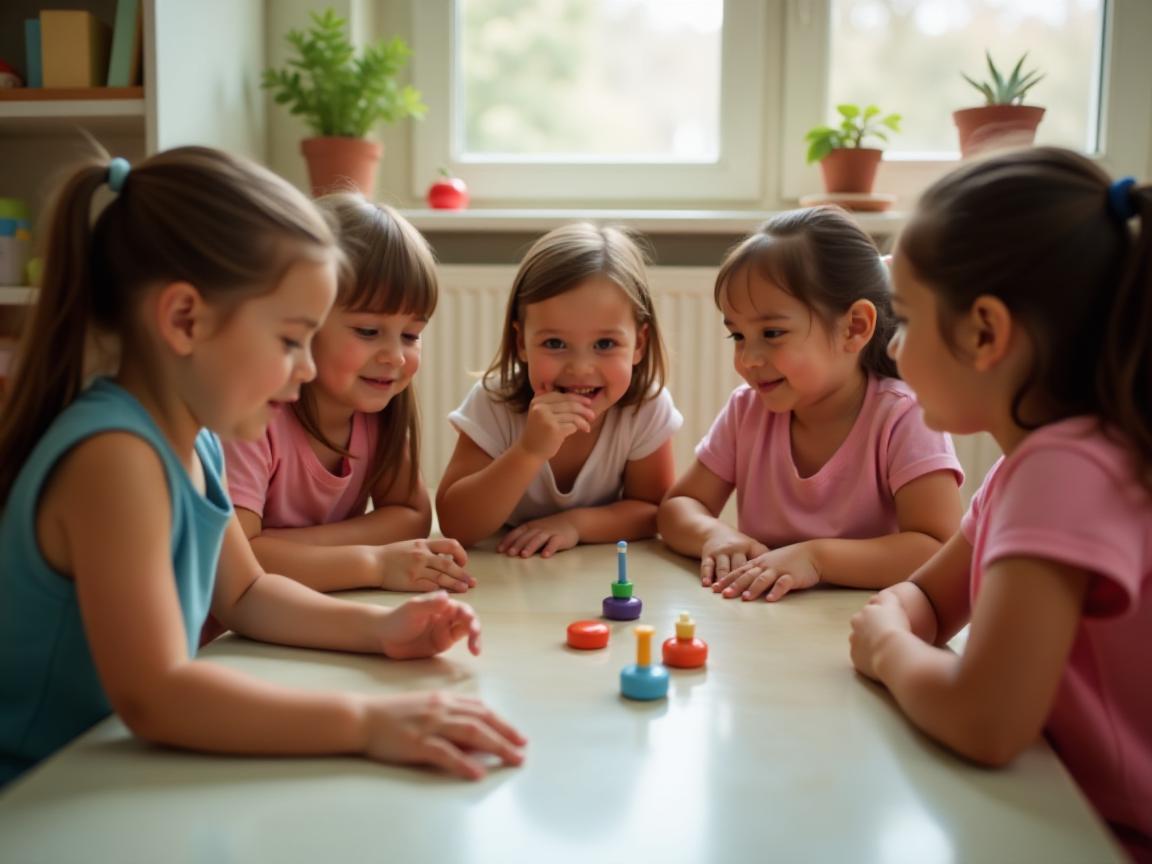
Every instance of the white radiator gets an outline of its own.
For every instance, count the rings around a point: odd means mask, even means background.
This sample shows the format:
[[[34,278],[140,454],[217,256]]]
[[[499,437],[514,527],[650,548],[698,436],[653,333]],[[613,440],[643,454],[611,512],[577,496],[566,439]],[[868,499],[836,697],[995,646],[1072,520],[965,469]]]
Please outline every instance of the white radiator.
[[[510,266],[441,265],[440,304],[424,334],[422,366],[416,379],[424,425],[422,467],[430,489],[436,485],[455,445],[456,434],[445,419],[477,379],[470,372],[479,373],[487,367],[497,348],[508,292],[517,268]],[[715,268],[656,267],[649,270],[650,283],[656,302],[658,319],[669,354],[669,388],[686,422],[673,440],[678,474],[692,464],[694,448],[740,379],[732,367],[732,350],[712,299]],[[984,435],[956,438],[956,446],[967,476],[964,490],[966,501],[998,454],[994,441]]]

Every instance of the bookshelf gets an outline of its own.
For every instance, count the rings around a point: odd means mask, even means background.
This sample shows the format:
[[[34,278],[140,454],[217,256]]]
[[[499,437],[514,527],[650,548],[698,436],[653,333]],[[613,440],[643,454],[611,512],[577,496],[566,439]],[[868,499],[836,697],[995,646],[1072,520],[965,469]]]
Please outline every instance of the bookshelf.
[[[265,147],[264,97],[258,86],[264,64],[265,0],[141,0],[143,19],[143,86],[111,88],[0,90],[0,196],[26,200],[35,231],[51,191],[68,165],[93,153],[85,131],[109,153],[136,162],[156,151],[187,144],[205,144],[263,159]],[[1,0],[0,5],[0,57],[24,70],[24,19],[37,17],[41,9],[66,7],[86,10],[111,27],[115,20],[117,0],[71,0],[65,5],[46,0]],[[28,286],[0,286],[0,337],[19,329],[25,306],[33,302],[37,292]]]

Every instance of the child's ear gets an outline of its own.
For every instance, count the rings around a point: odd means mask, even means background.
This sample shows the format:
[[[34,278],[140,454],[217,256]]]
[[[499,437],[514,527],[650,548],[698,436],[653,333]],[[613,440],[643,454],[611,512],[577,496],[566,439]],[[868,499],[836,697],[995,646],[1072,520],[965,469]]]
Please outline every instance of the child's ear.
[[[646,322],[639,326],[637,333],[636,347],[634,351],[632,365],[636,366],[641,362],[646,352],[649,333],[649,328]]]
[[[523,329],[519,322],[513,322],[512,327],[515,335],[516,351],[517,357],[522,363],[526,363],[526,347]]]
[[[973,368],[977,371],[989,371],[1001,362],[1008,353],[1014,332],[1012,315],[1001,299],[990,295],[982,295],[976,298],[963,322],[962,334],[963,346],[971,356]]]
[[[172,282],[162,287],[157,296],[154,312],[159,333],[162,340],[180,356],[189,356],[197,340],[203,337],[210,327],[209,317],[210,309],[195,286],[187,282]]]
[[[864,350],[874,334],[877,320],[877,311],[875,305],[867,299],[859,299],[853,303],[843,317],[845,338],[844,347],[850,353],[858,353]]]

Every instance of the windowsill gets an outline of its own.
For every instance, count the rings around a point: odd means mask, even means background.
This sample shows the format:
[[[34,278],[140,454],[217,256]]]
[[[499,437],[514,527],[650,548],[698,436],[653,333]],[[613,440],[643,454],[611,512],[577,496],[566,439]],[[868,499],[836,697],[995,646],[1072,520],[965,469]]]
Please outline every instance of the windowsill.
[[[424,232],[495,233],[541,232],[576,221],[590,221],[601,224],[618,224],[646,234],[743,235],[755,230],[761,223],[779,211],[745,210],[586,209],[582,208],[558,209],[493,209],[477,208],[462,210],[408,209],[400,211],[416,228]],[[901,210],[880,213],[862,212],[854,214],[863,229],[871,233],[889,234],[900,230],[909,215]]]

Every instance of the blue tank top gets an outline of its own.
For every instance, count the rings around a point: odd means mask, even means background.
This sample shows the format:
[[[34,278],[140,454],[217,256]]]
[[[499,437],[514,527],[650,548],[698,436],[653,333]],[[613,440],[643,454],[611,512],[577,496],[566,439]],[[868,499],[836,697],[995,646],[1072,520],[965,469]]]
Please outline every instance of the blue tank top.
[[[107,431],[127,431],[147,441],[162,459],[171,498],[171,557],[190,656],[197,652],[200,631],[209,609],[223,533],[233,511],[222,483],[223,456],[217,437],[203,429],[194,443],[206,479],[206,494],[200,494],[153,419],[132,395],[108,379],[98,379],[55,419],[23,465],[0,516],[0,785],[55,751],[112,711],[87,646],[74,581],[51,568],[40,554],[36,531],[37,506],[45,484],[61,458],[84,440]]]

